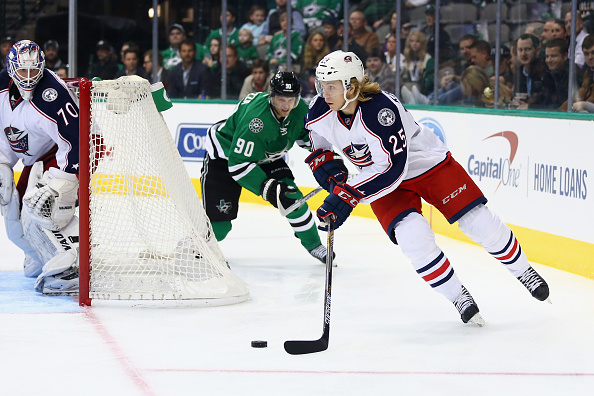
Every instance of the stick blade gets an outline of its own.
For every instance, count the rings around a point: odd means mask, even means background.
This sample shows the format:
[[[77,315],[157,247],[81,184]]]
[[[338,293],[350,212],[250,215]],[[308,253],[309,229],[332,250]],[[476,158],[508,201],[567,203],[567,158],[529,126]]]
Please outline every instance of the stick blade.
[[[286,341],[284,344],[284,348],[286,352],[292,355],[298,355],[314,353],[323,351],[328,348],[328,341],[324,339],[318,339],[320,340],[306,341]]]

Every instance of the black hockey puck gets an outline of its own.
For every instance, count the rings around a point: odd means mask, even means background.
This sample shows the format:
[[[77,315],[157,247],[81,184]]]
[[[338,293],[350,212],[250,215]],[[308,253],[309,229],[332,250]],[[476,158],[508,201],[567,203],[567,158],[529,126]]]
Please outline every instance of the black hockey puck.
[[[253,340],[255,341],[251,341],[251,346],[254,348],[266,348],[267,346],[267,341],[259,340]]]

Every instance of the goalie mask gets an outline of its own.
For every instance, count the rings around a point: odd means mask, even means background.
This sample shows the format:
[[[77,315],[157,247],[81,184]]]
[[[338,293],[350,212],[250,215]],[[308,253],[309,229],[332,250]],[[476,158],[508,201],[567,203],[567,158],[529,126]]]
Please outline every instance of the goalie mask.
[[[42,77],[45,64],[44,53],[36,43],[30,40],[21,40],[13,45],[6,58],[8,73],[18,88],[20,93],[24,100],[31,100],[36,86]]]
[[[272,77],[270,84],[270,104],[272,105],[284,116],[288,115],[289,112],[298,105],[300,98],[301,85],[295,73],[291,72],[285,72],[279,71]]]
[[[350,90],[352,77],[358,80],[356,81],[362,82],[364,77],[364,69],[363,64],[359,57],[352,52],[345,52],[338,50],[326,55],[319,63],[316,68],[316,73],[315,84],[317,93],[324,97],[333,97],[328,93],[324,94],[322,82],[336,81],[340,81],[344,89],[343,94],[345,103],[340,110],[342,110],[351,102],[357,98],[357,94],[351,99],[347,99],[347,92],[349,88]]]

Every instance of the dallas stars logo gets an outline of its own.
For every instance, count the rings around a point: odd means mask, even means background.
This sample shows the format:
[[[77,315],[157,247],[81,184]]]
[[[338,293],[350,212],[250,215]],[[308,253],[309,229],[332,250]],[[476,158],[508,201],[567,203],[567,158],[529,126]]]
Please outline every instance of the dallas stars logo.
[[[264,124],[262,120],[258,118],[255,118],[251,120],[248,126],[251,132],[252,131],[254,133],[258,133],[263,130]]]
[[[221,199],[219,205],[216,205],[217,209],[222,213],[228,214],[231,208],[232,207],[231,202],[227,202],[223,199]]]

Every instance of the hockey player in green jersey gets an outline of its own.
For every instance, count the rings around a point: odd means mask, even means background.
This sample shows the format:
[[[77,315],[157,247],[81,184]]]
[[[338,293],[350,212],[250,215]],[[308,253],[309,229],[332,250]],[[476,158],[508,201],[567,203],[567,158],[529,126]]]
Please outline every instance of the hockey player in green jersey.
[[[210,127],[205,145],[206,153],[201,177],[203,200],[206,212],[212,224],[213,230],[218,241],[223,240],[232,228],[231,221],[237,217],[240,194],[243,187],[271,203],[276,209],[280,205],[286,208],[303,196],[296,186],[293,175],[283,157],[295,142],[309,142],[309,136],[303,125],[309,107],[300,99],[300,84],[295,74],[291,72],[276,72],[270,83],[270,93],[251,93],[240,102],[234,112],[228,119],[217,123]],[[326,249],[320,240],[313,216],[307,205],[305,204],[286,216],[296,236],[312,256],[325,263]]]

